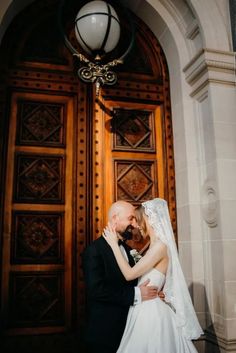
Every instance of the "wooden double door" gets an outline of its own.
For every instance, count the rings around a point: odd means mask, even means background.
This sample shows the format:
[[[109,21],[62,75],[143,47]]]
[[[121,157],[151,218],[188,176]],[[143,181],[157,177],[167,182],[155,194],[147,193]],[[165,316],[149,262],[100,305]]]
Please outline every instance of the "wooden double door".
[[[138,21],[137,46],[134,50],[133,59],[120,73],[118,86],[103,88],[97,98],[92,87],[81,83],[75,75],[69,58],[67,64],[41,63],[39,58],[20,60],[6,69],[4,89],[0,92],[6,99],[2,105],[4,117],[1,134],[2,141],[1,198],[1,240],[2,251],[1,274],[1,319],[3,332],[9,335],[32,335],[67,332],[74,328],[81,336],[85,321],[83,272],[81,266],[81,255],[85,246],[100,235],[107,221],[107,211],[112,202],[121,199],[137,205],[146,200],[156,197],[165,198],[168,202],[173,225],[176,231],[175,189],[173,147],[168,72],[163,53],[157,41],[143,23]],[[138,240],[130,245],[140,248],[143,244]],[[150,36],[150,43],[145,39]]]
[[[74,305],[82,310],[83,302],[83,289],[80,256],[85,245],[99,236],[107,220],[107,211],[113,201],[120,199],[136,204],[154,197],[165,197],[165,169],[162,130],[163,112],[162,107],[149,104],[104,100],[94,104],[94,114],[89,117],[89,123],[86,123],[89,107],[84,104],[80,105],[73,97],[39,93],[13,92],[11,96],[5,185],[2,278],[2,313],[7,329],[14,333],[25,331],[36,332],[62,331],[72,325],[73,299],[75,299]],[[87,113],[79,114],[79,110]]]

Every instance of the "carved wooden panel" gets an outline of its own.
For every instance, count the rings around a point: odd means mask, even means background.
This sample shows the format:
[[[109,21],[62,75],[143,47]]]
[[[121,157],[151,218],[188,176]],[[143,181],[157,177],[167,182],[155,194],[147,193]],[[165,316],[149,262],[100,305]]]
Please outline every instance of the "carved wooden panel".
[[[16,155],[15,174],[15,202],[46,203],[64,203],[64,156],[52,156],[20,153]]]
[[[16,142],[19,145],[35,145],[42,146],[63,147],[65,144],[65,118],[66,110],[64,104],[55,104],[42,102],[24,101],[19,101],[17,104],[17,120],[18,124]]]
[[[50,264],[57,263],[63,263],[64,249],[64,217],[63,213],[52,212],[47,214],[42,212],[13,212],[12,218],[13,222],[12,228],[11,259],[11,263],[39,263],[43,264],[46,263]]]
[[[64,277],[63,273],[58,271],[59,272],[46,272],[42,273],[38,272],[27,272],[29,273],[13,272],[10,273],[9,314],[9,326],[18,327],[53,326],[62,325],[64,322],[64,293],[63,289],[64,281]]]
[[[103,96],[107,99],[111,99],[119,101],[123,100],[128,101],[140,103],[141,100],[143,103],[152,104],[159,104],[163,102],[164,96],[163,85],[147,82],[149,83],[142,82],[142,80],[137,82],[136,81],[132,82],[127,77],[127,80],[123,82],[121,78],[119,82],[119,87],[115,86],[104,86],[103,91]]]
[[[115,108],[113,112],[113,139],[113,149],[118,150],[127,150],[153,152],[155,151],[154,128],[154,115],[152,111],[141,110],[125,109],[121,109]]]
[[[8,75],[8,82],[10,86],[30,91],[39,90],[44,91],[42,90],[53,92],[60,95],[67,93],[71,94],[72,93],[76,94],[78,90],[78,78],[70,72],[68,73],[54,71],[45,71],[45,63],[42,70],[41,66],[36,64],[37,70],[36,68],[33,70],[28,67],[13,69],[9,70]]]
[[[136,204],[157,197],[157,183],[155,183],[156,178],[155,175],[156,165],[156,161],[145,161],[119,160],[114,160],[115,178],[115,194],[116,200],[124,200]]]

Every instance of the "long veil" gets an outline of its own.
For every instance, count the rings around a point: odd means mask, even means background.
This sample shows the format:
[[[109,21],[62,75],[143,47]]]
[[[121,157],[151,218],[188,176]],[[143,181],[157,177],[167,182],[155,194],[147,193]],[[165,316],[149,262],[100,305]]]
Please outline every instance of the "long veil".
[[[175,242],[167,204],[165,200],[158,198],[142,203],[145,210],[145,213],[148,217],[149,222],[162,242],[166,244],[168,249],[169,262],[166,276],[166,280],[163,291],[165,294],[165,301],[171,304],[175,311],[178,327],[182,328],[184,336],[188,339],[197,339],[203,332],[198,321],[183,273],[181,267]]]

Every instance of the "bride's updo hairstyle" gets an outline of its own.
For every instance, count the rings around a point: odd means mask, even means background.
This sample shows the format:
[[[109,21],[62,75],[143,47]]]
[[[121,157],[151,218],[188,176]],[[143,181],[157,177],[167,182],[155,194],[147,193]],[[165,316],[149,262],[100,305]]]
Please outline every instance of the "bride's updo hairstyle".
[[[146,236],[147,234],[147,227],[145,217],[145,211],[143,206],[141,205],[139,205],[135,210],[136,219],[139,227],[141,228],[140,232],[145,234]]]

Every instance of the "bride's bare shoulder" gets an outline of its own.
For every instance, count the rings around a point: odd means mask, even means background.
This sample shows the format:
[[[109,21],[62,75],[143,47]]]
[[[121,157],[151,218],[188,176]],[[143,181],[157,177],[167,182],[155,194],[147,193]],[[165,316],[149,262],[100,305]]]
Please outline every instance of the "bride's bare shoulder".
[[[150,251],[151,249],[153,253],[154,252],[162,253],[163,255],[167,253],[167,248],[166,244],[164,244],[161,240],[157,240],[150,248]]]
[[[158,241],[154,244],[156,248],[156,250],[157,252],[162,254],[164,257],[167,253],[167,248],[166,244],[161,241],[162,240],[156,240]]]

